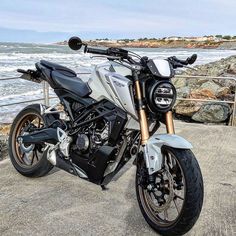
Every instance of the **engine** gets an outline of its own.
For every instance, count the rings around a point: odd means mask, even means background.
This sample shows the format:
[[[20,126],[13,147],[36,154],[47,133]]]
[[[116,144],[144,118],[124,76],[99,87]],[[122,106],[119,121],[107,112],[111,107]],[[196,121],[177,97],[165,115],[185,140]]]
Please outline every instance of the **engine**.
[[[86,107],[85,111],[79,104],[73,106],[73,110],[77,112],[79,122],[77,121],[79,127],[74,132],[73,138],[74,142],[74,150],[76,149],[82,154],[90,154],[99,148],[104,145],[115,147],[119,141],[121,137],[121,133],[127,120],[127,116],[125,112],[110,102],[106,100],[102,100],[91,108],[91,112],[90,113]],[[84,125],[79,125],[80,121]],[[81,119],[82,116],[85,119]]]
[[[90,128],[89,126],[88,128],[81,131],[77,134],[76,142],[76,146],[79,151],[83,153],[85,153],[89,151],[90,149],[90,152],[97,149],[101,146],[105,144],[108,140],[109,136],[109,124],[107,123],[102,122],[99,124],[92,124]]]
[[[124,135],[122,135],[127,119],[127,113],[109,101],[104,99],[98,102],[94,100],[90,103],[84,104],[75,103],[71,106],[74,118],[72,126],[70,127],[69,136],[73,138],[70,147],[70,155],[72,162],[86,173],[90,181],[100,185],[103,181],[105,173],[107,175],[112,171],[107,166],[115,164],[118,157],[122,158],[122,155],[119,156],[121,147],[125,148]]]

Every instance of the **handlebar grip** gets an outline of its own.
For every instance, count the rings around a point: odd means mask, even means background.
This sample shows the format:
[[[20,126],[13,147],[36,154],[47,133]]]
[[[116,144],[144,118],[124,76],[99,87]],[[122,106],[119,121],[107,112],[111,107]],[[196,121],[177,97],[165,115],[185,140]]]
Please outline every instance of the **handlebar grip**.
[[[108,55],[108,54],[107,50],[94,48],[87,48],[86,51],[88,53],[99,54],[104,55]]]
[[[17,69],[17,72],[22,73],[29,73],[25,70],[21,69]]]
[[[174,60],[178,63],[179,63],[183,65],[188,65],[188,61],[187,60],[183,60],[179,59],[176,57],[174,57]]]

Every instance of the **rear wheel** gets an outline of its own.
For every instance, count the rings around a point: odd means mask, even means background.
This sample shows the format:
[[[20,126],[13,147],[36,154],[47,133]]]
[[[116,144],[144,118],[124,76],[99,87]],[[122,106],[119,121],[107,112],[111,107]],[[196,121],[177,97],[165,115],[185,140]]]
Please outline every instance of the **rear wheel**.
[[[200,168],[194,155],[190,150],[176,149],[165,146],[163,146],[163,160],[164,165],[163,169],[151,176],[148,175],[144,160],[143,159],[139,162],[136,175],[136,192],[139,205],[142,213],[146,221],[154,230],[163,235],[183,235],[191,229],[197,220],[201,211],[203,200],[203,182]]]
[[[44,155],[44,151],[45,145],[39,144],[24,145],[24,144],[17,141],[18,136],[21,136],[29,133],[33,130],[39,129],[45,127],[45,122],[44,118],[40,115],[40,106],[36,104],[28,106],[21,111],[15,118],[11,127],[9,138],[9,155],[12,163],[16,170],[23,175],[29,177],[38,177],[46,175],[53,167],[47,159],[46,155]]]

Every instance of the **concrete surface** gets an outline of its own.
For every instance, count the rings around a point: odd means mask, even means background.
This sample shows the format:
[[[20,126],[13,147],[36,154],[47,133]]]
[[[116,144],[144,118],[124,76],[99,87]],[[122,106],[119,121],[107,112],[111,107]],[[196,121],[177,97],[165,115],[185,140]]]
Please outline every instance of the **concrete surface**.
[[[62,171],[57,171],[45,177],[34,179],[26,178],[17,173],[13,168],[9,160],[0,161],[0,236],[28,235],[81,235],[85,236],[90,235],[157,235],[146,223],[140,212],[136,199],[134,184],[134,180],[135,166],[127,171],[117,180],[110,183],[108,191],[101,191],[100,187],[92,184],[70,175]],[[224,236],[236,235],[236,128],[219,126],[206,126],[202,125],[177,123],[176,132],[189,140],[194,146],[193,150],[197,157],[201,167],[204,179],[205,189],[205,195],[203,209],[199,219],[197,223],[194,227],[187,235],[205,235]]]

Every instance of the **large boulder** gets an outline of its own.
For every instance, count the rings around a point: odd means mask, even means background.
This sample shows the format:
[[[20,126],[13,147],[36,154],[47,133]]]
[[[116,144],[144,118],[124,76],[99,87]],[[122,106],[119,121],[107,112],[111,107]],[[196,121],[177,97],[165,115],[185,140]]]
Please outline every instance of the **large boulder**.
[[[201,88],[203,89],[197,89],[191,92],[191,93],[190,97],[196,99],[216,99],[216,97],[214,93],[215,92],[213,92],[210,90],[206,88]]]
[[[222,87],[227,87],[229,89],[229,93],[235,93],[235,91],[236,81],[231,79],[213,79],[215,80],[213,81]],[[232,75],[229,76],[232,77]],[[235,78],[236,80],[236,75]]]
[[[236,62],[231,64],[230,64],[227,70],[227,73],[234,75],[236,75]]]
[[[200,88],[201,89],[206,89],[212,91],[213,94],[215,94],[218,92],[216,91],[220,89],[220,86],[213,82],[214,81],[209,81],[204,83],[203,83]]]
[[[227,97],[228,94],[230,94],[230,88],[226,87],[220,87],[216,92],[216,97],[218,98],[220,98],[225,99],[223,98]]]
[[[176,106],[174,108],[175,113],[179,115],[190,117],[192,117],[192,115],[196,113],[200,108],[201,107],[201,103],[200,102],[192,101],[181,101],[179,102],[178,102]]]
[[[172,82],[176,88],[179,88],[187,86],[186,85],[186,79],[184,78],[174,78],[172,81]]]
[[[221,104],[217,103],[209,103],[201,106],[201,107],[192,117],[193,120],[199,122],[218,123],[226,121],[229,117],[231,113],[231,110],[229,105],[225,103]]]
[[[180,98],[188,98],[190,94],[191,91],[189,87],[185,86],[185,87],[178,88],[176,89],[177,93],[177,96]]]

